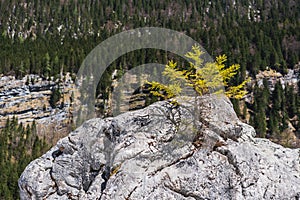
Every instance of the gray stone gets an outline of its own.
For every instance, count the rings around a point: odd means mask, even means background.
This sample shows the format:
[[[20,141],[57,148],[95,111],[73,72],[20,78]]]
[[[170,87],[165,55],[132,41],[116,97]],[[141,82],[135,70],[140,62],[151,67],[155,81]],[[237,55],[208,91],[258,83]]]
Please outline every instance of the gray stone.
[[[233,110],[232,105],[225,96],[212,96],[199,97],[195,109],[193,99],[178,100],[181,106],[174,106],[167,102],[158,102],[138,111],[124,113],[114,118],[98,119],[91,119],[62,139],[47,153],[29,164],[24,171],[19,180],[21,199],[147,199],[269,199],[300,199],[300,168],[299,149],[288,149],[264,139],[254,138],[255,132],[252,127],[240,122]]]

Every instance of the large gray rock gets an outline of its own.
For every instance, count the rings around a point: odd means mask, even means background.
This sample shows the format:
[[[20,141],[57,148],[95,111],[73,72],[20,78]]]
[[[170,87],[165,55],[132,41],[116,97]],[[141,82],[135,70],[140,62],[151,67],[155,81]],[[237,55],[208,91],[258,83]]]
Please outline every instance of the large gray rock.
[[[39,158],[29,164],[19,179],[20,194],[22,199],[187,199],[300,199],[300,167],[299,150],[284,148],[265,139],[254,138],[255,132],[252,127],[239,121],[229,100],[225,97],[206,96],[199,99],[194,108],[192,99],[178,100],[181,104],[177,107],[165,102],[158,102],[142,110],[126,113],[113,118],[99,119],[93,119],[86,122],[80,127],[58,142],[56,146]]]

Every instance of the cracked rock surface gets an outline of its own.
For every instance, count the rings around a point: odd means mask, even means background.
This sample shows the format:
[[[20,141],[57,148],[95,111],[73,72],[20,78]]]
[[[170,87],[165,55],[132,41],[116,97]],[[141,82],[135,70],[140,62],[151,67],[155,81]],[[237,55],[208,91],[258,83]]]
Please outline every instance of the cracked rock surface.
[[[62,139],[51,149],[41,157],[33,161],[28,165],[19,179],[19,183],[21,199],[121,199],[157,199],[283,199],[300,199],[300,149],[288,149],[264,139],[254,138],[255,132],[252,127],[239,121],[227,97],[206,96],[198,99],[196,110],[188,100],[176,107],[168,102],[158,102],[141,110],[125,113],[113,118],[99,119],[91,119]]]

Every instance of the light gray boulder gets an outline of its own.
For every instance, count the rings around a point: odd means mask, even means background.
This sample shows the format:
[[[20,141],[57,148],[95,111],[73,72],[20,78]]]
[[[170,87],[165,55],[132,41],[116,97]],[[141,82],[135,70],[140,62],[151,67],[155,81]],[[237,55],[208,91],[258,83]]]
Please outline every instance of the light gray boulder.
[[[226,97],[212,95],[198,98],[196,105],[192,99],[178,100],[181,106],[175,106],[167,102],[158,102],[141,110],[125,113],[113,118],[99,119],[91,119],[62,139],[51,149],[41,157],[33,161],[28,165],[19,179],[19,183],[21,199],[139,199],[256,199],[300,199],[300,149],[288,149],[264,139],[254,138],[255,132],[252,127],[239,121],[230,102]]]

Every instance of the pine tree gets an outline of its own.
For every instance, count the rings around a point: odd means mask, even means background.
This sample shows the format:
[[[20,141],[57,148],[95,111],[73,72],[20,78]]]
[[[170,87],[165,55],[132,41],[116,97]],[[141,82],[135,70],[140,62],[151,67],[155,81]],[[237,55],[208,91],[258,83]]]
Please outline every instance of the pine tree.
[[[204,65],[201,56],[203,53],[198,46],[193,46],[192,51],[187,53],[185,56],[191,60],[190,65],[184,69],[180,69],[174,61],[169,61],[163,73],[164,75],[169,77],[172,82],[171,84],[167,85],[162,84],[154,81],[148,83],[151,84],[151,93],[156,96],[161,97],[164,99],[169,99],[180,94],[181,94],[183,85],[190,87],[199,95],[204,95],[209,93],[213,91],[213,93],[218,93],[222,92],[219,87],[223,85],[228,89],[224,93],[229,97],[238,99],[243,97],[247,93],[244,89],[245,85],[248,80],[243,81],[243,82],[236,86],[230,86],[229,82],[237,73],[240,67],[238,64],[234,64],[229,67],[225,67],[225,63],[227,59],[226,55],[218,56],[215,63],[205,63]]]
[[[51,94],[49,102],[52,108],[56,108],[57,104],[56,106],[57,102],[61,99],[61,93],[58,87],[57,88],[53,88],[51,92]]]
[[[257,82],[256,84],[253,92],[255,99],[254,97],[253,109],[253,113],[254,113],[252,117],[251,125],[253,125],[259,137],[266,137],[267,127],[266,114],[268,103],[267,97],[268,98],[268,91],[267,87],[261,88],[258,87]]]

